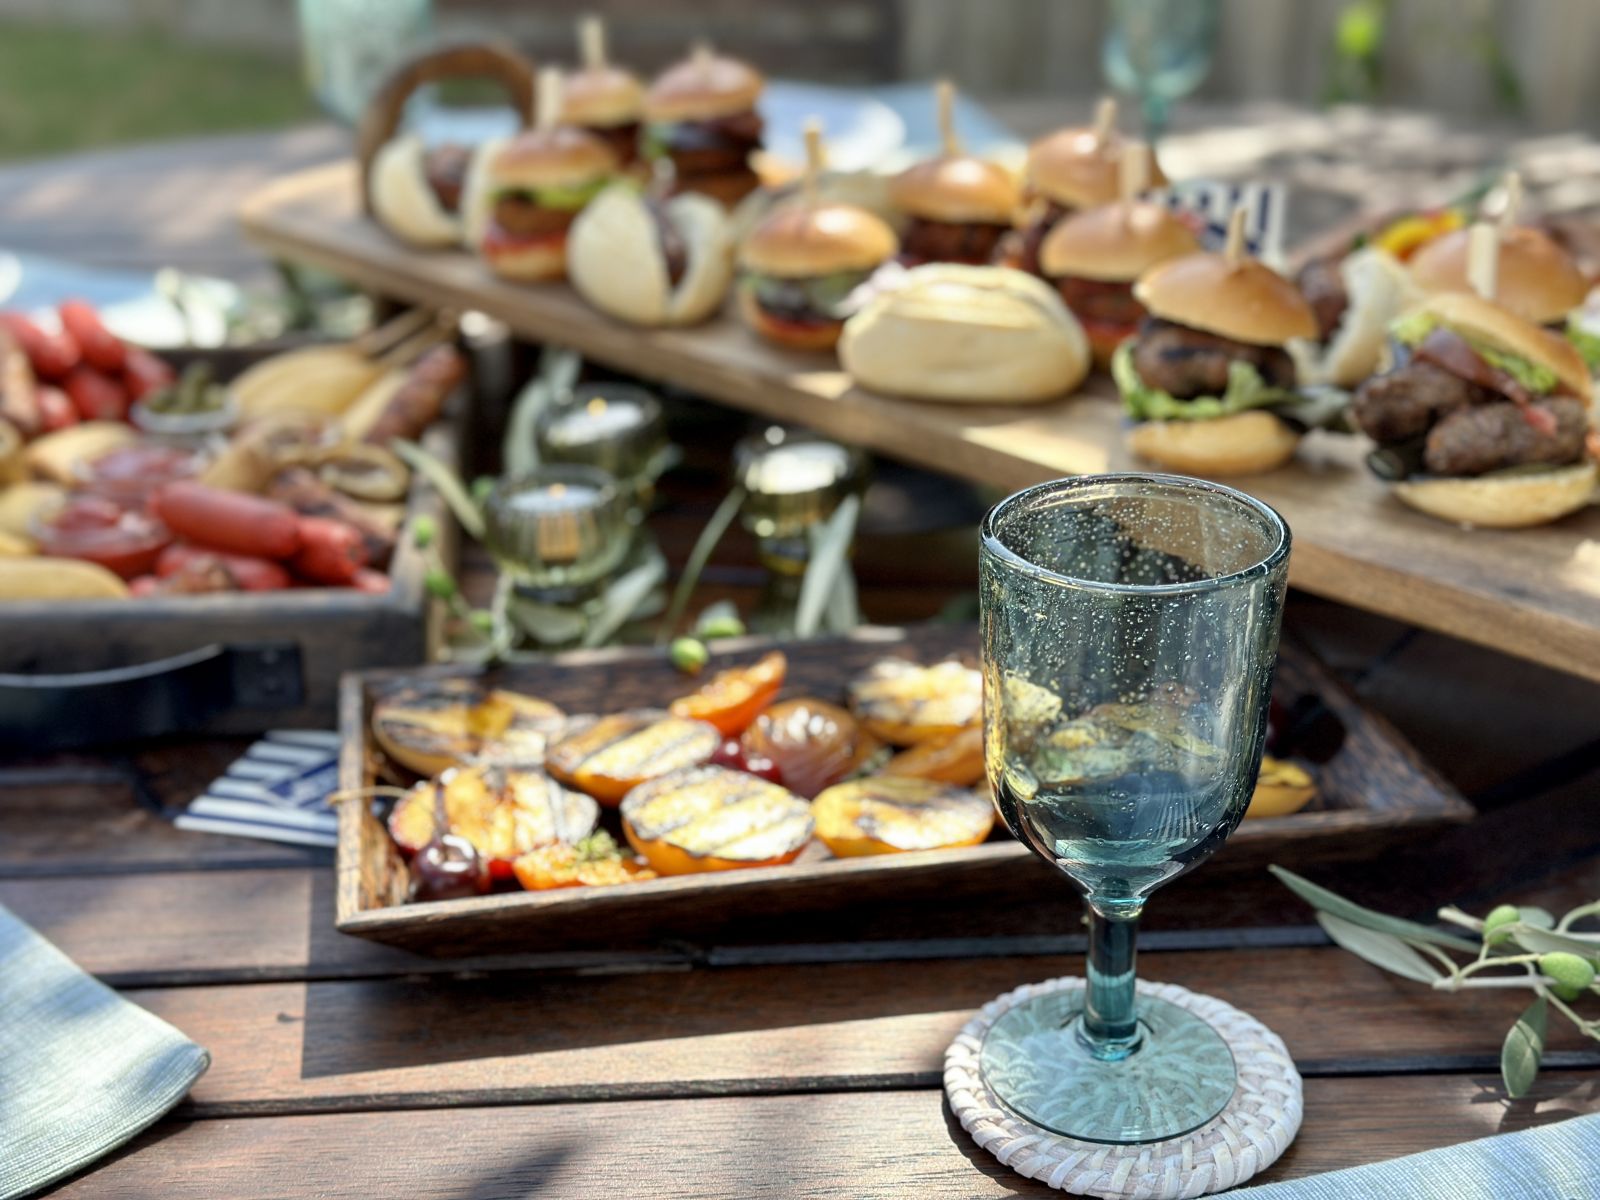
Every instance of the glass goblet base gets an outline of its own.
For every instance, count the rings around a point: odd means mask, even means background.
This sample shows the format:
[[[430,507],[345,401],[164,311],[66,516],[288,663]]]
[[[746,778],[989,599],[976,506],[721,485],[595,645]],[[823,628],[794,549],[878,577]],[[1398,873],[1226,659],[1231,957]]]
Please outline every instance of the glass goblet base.
[[[1234,1058],[1225,1040],[1209,1023],[1182,1008],[1154,997],[1139,996],[1137,1008],[1142,1037],[1138,1048],[1124,1058],[1109,1061],[1096,1058],[1080,1034],[1085,990],[1070,988],[1041,994],[1012,1006],[995,1021],[984,1038],[980,1059],[982,1078],[1006,1107],[1040,1128],[1075,1139],[1112,1144],[1152,1143],[1192,1132],[1216,1117],[1232,1099],[1238,1079]]]

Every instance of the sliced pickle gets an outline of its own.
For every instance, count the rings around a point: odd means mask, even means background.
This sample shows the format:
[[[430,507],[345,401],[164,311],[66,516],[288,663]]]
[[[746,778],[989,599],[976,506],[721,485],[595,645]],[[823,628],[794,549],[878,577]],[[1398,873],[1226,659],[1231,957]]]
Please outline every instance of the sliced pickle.
[[[547,751],[546,768],[558,779],[613,807],[633,788],[647,780],[708,761],[723,742],[716,728],[704,722],[669,716],[658,710],[638,710],[602,717],[569,733]]]
[[[811,838],[813,826],[810,804],[779,785],[745,773],[721,767],[695,767],[652,780],[631,791],[621,804],[624,831],[630,843],[660,875],[674,875],[786,863],[797,857]]]
[[[994,824],[995,812],[991,802],[969,790],[930,780],[905,777],[881,776],[837,785],[824,791],[813,803],[817,835],[835,855],[846,857],[970,846],[986,840]]]

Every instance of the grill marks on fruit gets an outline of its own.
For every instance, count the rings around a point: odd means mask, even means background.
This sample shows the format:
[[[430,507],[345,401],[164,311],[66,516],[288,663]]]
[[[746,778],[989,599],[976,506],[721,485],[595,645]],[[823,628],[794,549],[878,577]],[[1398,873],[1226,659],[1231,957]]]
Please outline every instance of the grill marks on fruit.
[[[953,661],[924,666],[902,660],[887,660],[876,665],[850,686],[849,707],[869,732],[894,745],[906,745],[949,736],[982,722],[982,676],[975,668]]]
[[[542,771],[479,766],[448,771],[437,785],[431,782],[419,783],[398,802],[389,819],[390,834],[401,848],[415,853],[435,835],[435,786],[443,786],[445,812],[450,831],[466,839],[504,875],[511,860],[540,846],[556,843],[574,843],[592,833],[598,821],[599,808],[592,798],[563,788]]]
[[[704,722],[668,716],[657,710],[642,710],[603,717],[564,738],[549,750],[547,766],[552,775],[608,803],[615,803],[635,785],[676,770],[705,763],[718,750],[722,739],[717,730]]]
[[[971,791],[925,779],[879,777],[836,785],[819,795],[813,805],[818,835],[836,855],[844,856],[948,848],[977,844],[987,838],[994,824],[994,809],[988,800]]]
[[[630,840],[655,863],[647,843],[662,841],[695,858],[750,865],[786,859],[798,853],[813,834],[811,806],[779,785],[743,773],[719,767],[703,767],[679,771],[640,786],[623,801],[622,810]]]
[[[381,747],[397,763],[420,774],[432,775],[450,766],[477,759],[507,765],[540,765],[549,741],[566,721],[563,711],[544,699],[500,689],[486,690],[470,679],[445,679],[400,688],[377,701],[371,721]]]

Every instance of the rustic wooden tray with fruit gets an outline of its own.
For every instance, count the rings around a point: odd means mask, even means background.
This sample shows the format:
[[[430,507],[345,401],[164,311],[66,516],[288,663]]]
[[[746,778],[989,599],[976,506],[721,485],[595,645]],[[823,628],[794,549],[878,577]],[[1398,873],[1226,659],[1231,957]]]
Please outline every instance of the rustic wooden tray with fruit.
[[[429,313],[411,312],[358,341],[261,350],[237,347],[156,354],[120,342],[77,306],[62,305],[61,331],[17,313],[0,313],[0,618],[0,752],[44,751],[179,732],[245,733],[328,721],[335,713],[339,676],[347,668],[425,661],[434,635],[423,555],[401,529],[423,515],[441,532],[434,554],[454,551],[442,503],[393,450],[398,441],[419,440],[438,458],[454,465],[465,368],[446,323]]]
[[[697,677],[683,676],[661,652],[629,648],[583,652],[484,673],[452,667],[350,674],[343,687],[337,926],[346,933],[433,955],[460,956],[704,933],[730,920],[940,895],[1004,903],[1036,896],[1048,868],[996,823],[984,784],[976,633],[969,625],[864,629],[849,637],[775,645],[754,640],[726,643]],[[1248,816],[1221,854],[1237,863],[1252,855],[1290,862],[1358,854],[1469,817],[1472,809],[1379,718],[1368,712],[1306,651],[1286,643],[1279,662],[1268,758]],[[1139,737],[1138,723],[1094,711],[1050,727],[1062,746]]]

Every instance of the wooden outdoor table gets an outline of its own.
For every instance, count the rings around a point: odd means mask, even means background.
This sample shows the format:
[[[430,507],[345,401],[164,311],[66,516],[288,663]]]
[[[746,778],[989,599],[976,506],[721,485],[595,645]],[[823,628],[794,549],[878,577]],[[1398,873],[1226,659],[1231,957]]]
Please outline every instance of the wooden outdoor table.
[[[976,1005],[1020,983],[1083,970],[1078,906],[1065,882],[1026,907],[988,910],[947,904],[883,905],[802,919],[748,920],[717,935],[611,948],[602,929],[589,949],[466,962],[422,959],[335,933],[330,854],[176,830],[166,821],[243,749],[243,740],[167,743],[0,767],[0,899],[79,962],[207,1047],[214,1063],[186,1103],[130,1146],[49,1193],[66,1197],[597,1197],[992,1196],[1049,1194],[979,1151],[949,1117],[938,1086],[944,1046]],[[1212,993],[1253,1013],[1283,1035],[1307,1082],[1303,1132],[1266,1179],[1330,1170],[1600,1110],[1600,1048],[1552,1022],[1552,1051],[1532,1096],[1506,1102],[1495,1071],[1501,1037],[1519,1007],[1516,993],[1433,994],[1328,946],[1306,908],[1257,869],[1232,868],[1227,853],[1155,896],[1140,973]],[[1481,808],[1481,818],[1426,845],[1305,873],[1368,904],[1423,919],[1446,901],[1480,911],[1505,898],[1561,909],[1600,894],[1595,685],[1578,678],[1297,595],[1287,622]],[[223,215],[265,176],[344,152],[336,135],[321,131],[126,152],[0,171],[0,244],[126,266],[261,270]],[[1493,135],[1444,135],[1415,118],[1377,127],[1265,109],[1218,136],[1243,173],[1270,158],[1323,187],[1316,223],[1346,215],[1372,179],[1351,169],[1354,153],[1377,147],[1439,175],[1471,175],[1498,152]],[[930,615],[959,580],[899,581],[884,564],[862,587],[867,616],[884,623]],[[675,563],[710,508],[704,497],[657,520]],[[712,590],[749,598],[748,550],[735,548]],[[1060,109],[1040,104],[1001,111],[1025,132],[1056,121]],[[170,196],[206,198],[179,221]]]

